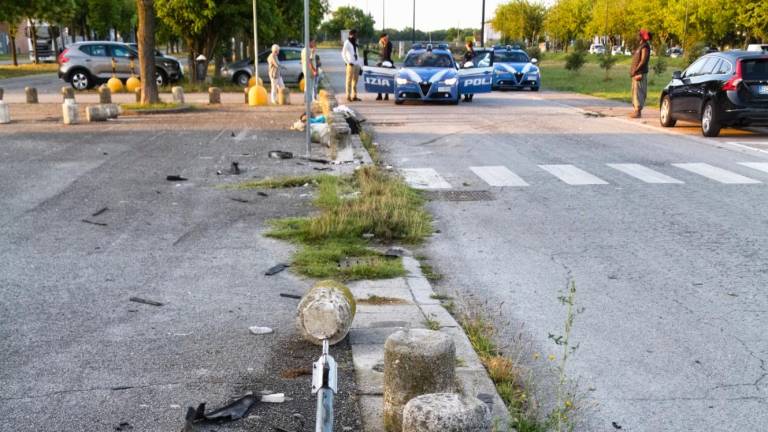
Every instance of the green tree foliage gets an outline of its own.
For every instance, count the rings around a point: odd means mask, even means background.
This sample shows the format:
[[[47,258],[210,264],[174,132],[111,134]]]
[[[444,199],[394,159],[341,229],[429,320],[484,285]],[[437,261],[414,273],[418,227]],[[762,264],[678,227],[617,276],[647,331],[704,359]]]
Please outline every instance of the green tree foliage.
[[[338,39],[342,30],[357,29],[358,33],[358,38],[362,40],[371,40],[374,36],[374,20],[372,16],[364,13],[361,9],[351,6],[342,6],[334,10],[330,19],[321,24],[321,32],[325,34],[329,40]]]
[[[524,40],[530,45],[536,44],[542,31],[547,10],[545,6],[539,3],[526,0],[513,0],[507,3],[499,5],[496,10],[492,24],[494,28],[501,33],[504,40]]]
[[[580,37],[584,37],[584,31],[591,18],[591,0],[558,0],[550,9],[545,19],[545,27],[550,35],[554,38],[565,42],[566,51],[570,41]]]

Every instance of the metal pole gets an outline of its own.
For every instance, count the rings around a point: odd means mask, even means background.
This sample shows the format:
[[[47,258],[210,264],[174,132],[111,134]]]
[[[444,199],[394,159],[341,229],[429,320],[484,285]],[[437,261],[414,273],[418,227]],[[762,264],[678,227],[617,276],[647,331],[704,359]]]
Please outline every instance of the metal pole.
[[[486,9],[485,4],[485,0],[482,0],[481,26],[480,35],[481,43],[481,47],[484,47],[485,39],[485,31],[484,33],[485,25],[485,11]]]
[[[255,85],[258,86],[259,84],[258,58],[258,46],[257,23],[257,0],[252,0],[253,10],[253,27],[254,49],[254,54],[253,52],[254,60],[254,69]]]
[[[333,357],[329,355],[329,344],[327,339],[323,341],[322,355],[319,360],[313,363],[312,393],[317,393],[316,423],[315,432],[333,432],[333,402],[334,394],[337,390],[337,365]]]
[[[323,388],[318,391],[316,417],[316,425],[315,432],[333,432],[333,390],[327,388]]]
[[[412,34],[412,43],[415,44],[416,42],[416,37],[415,22],[416,0],[413,0],[413,15]]]
[[[382,33],[386,31],[385,20],[385,1],[387,0],[382,0]]]
[[[313,92],[314,79],[310,66],[310,62],[313,60],[310,45],[309,0],[304,0],[304,49],[306,50],[305,61],[305,70],[306,72],[304,77],[305,83],[305,103],[306,123],[305,127],[306,135],[306,154],[309,158],[311,154],[311,130],[310,126],[311,112],[311,107]]]

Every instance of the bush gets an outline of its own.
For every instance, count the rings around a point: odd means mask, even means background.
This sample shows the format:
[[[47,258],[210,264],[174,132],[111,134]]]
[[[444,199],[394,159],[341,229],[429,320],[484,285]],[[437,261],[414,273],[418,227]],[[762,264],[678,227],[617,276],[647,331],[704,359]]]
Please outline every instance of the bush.
[[[611,55],[607,50],[605,53],[598,56],[598,63],[601,68],[605,70],[605,80],[610,80],[609,73],[610,69],[613,67],[618,60],[618,57]]]
[[[566,56],[566,61],[565,68],[570,71],[575,72],[579,71],[583,66],[586,62],[586,51],[582,50],[575,50]]]
[[[527,53],[530,58],[535,58],[539,60],[543,59],[542,58],[542,53],[538,46],[532,46],[526,50]]]
[[[685,56],[686,64],[690,65],[697,59],[703,55],[706,47],[706,44],[703,42],[696,42],[690,46],[686,49]]]
[[[652,68],[654,72],[657,76],[660,75],[664,74],[667,68],[667,61],[664,56],[659,55],[658,57],[657,55],[656,61],[653,63]]]

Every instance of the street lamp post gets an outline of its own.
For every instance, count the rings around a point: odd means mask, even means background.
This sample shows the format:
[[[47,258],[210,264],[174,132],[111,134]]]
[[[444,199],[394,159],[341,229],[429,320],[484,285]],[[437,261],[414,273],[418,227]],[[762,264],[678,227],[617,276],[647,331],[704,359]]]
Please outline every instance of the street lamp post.
[[[253,10],[253,27],[254,49],[254,69],[255,85],[258,86],[259,84],[258,59],[258,47],[257,24],[257,8],[256,1],[258,0],[252,0]]]
[[[311,112],[311,106],[313,95],[314,77],[311,77],[312,72],[309,64],[314,60],[313,57],[310,46],[310,41],[309,0],[304,0],[304,37],[305,63],[304,67],[306,72],[304,77],[305,85],[305,103],[306,123],[305,127],[306,135],[306,149],[307,157],[311,156],[311,130],[310,126]]]
[[[412,43],[415,44],[416,42],[415,23],[415,16],[416,0],[413,0],[413,15],[412,34]]]
[[[485,0],[482,0],[482,4],[481,23],[480,37],[481,41],[480,42],[482,47],[484,47],[485,37],[485,11],[486,9],[485,4]]]

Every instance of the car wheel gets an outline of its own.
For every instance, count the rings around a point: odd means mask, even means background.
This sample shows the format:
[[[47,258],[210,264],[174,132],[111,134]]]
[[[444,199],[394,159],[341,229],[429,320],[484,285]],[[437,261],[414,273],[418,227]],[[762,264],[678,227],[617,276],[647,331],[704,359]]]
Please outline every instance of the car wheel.
[[[235,76],[233,80],[236,84],[243,87],[247,87],[251,78],[250,75],[244,72],[240,72],[235,75]]]
[[[457,105],[459,104],[461,99],[461,95],[457,93],[457,94],[456,98],[451,100],[450,103],[452,105]]]
[[[404,101],[404,100],[399,99],[395,99],[395,101],[394,101],[396,105],[402,105]]]
[[[533,86],[535,87],[531,87],[530,90],[534,92],[538,92],[539,91],[539,87],[537,86]]]
[[[677,120],[672,117],[671,100],[667,94],[662,100],[660,108],[660,122],[663,127],[674,127]]]
[[[160,87],[164,86],[168,84],[168,77],[166,73],[163,70],[157,69],[155,75],[157,86]]]
[[[85,90],[93,86],[93,81],[90,76],[86,71],[82,70],[77,70],[72,73],[70,77],[70,82],[72,87],[78,91]]]
[[[701,120],[701,126],[702,132],[705,137],[714,137],[718,136],[720,131],[721,127],[719,120],[717,117],[716,109],[712,101],[707,101],[704,107]]]

